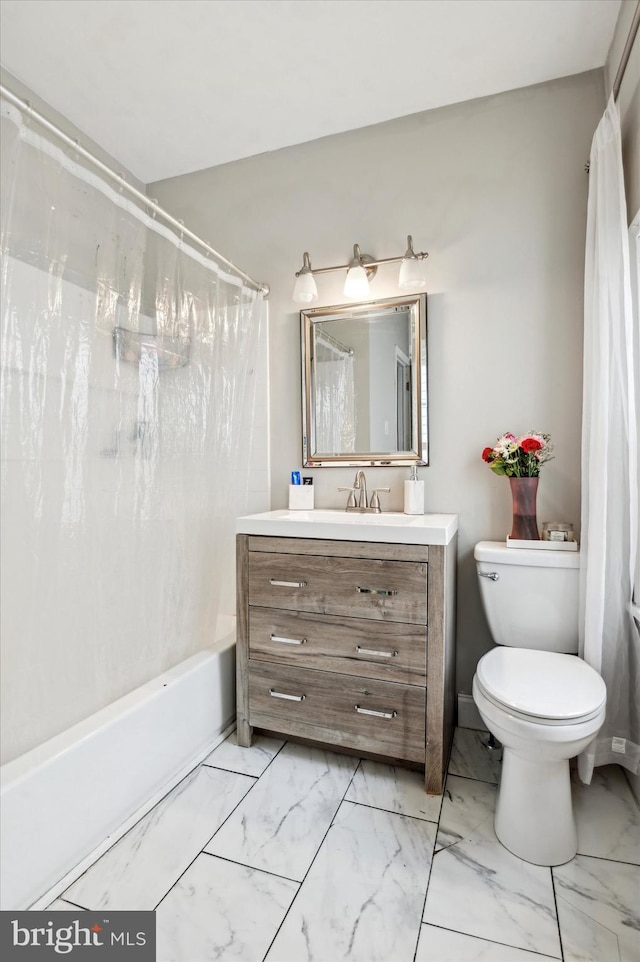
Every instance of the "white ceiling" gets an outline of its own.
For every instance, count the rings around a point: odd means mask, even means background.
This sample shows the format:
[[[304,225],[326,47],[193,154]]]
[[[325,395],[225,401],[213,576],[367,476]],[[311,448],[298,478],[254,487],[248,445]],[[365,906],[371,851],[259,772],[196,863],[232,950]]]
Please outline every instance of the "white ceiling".
[[[592,69],[605,63],[621,0],[1,0],[1,65],[147,183],[425,110]]]

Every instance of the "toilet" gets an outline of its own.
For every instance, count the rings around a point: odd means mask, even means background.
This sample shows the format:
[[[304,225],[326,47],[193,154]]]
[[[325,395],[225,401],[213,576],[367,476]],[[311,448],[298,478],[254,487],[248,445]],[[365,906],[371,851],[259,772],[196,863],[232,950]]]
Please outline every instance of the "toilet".
[[[547,866],[560,865],[574,858],[578,848],[571,796],[569,761],[587,747],[605,721],[606,687],[600,675],[578,656],[578,610],[579,552],[512,548],[500,542],[479,542],[474,552],[483,606],[496,647],[479,660],[473,682],[473,699],[487,728],[503,745],[502,770],[495,815],[495,829],[498,839],[510,852],[531,863]]]

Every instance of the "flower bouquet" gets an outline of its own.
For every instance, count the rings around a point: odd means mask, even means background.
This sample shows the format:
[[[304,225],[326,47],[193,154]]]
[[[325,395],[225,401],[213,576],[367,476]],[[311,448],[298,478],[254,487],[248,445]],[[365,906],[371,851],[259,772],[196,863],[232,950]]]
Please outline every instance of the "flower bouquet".
[[[509,477],[513,504],[513,520],[510,539],[514,541],[540,541],[536,516],[536,501],[538,482],[541,466],[553,457],[553,446],[549,435],[535,432],[530,432],[520,436],[507,433],[498,438],[494,446],[485,448],[482,453],[482,458],[496,474]]]
[[[539,477],[540,466],[553,458],[553,445],[549,435],[531,432],[518,437],[509,432],[498,438],[493,447],[485,447],[482,453],[482,458],[496,474],[514,478],[530,478]]]

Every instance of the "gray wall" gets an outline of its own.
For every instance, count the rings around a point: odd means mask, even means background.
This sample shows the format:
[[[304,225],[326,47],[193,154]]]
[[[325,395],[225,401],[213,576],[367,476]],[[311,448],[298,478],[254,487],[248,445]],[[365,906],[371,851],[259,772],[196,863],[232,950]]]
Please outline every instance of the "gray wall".
[[[482,448],[507,429],[518,433],[533,428],[552,434],[557,457],[543,469],[538,500],[539,518],[579,522],[583,268],[588,178],[584,171],[594,130],[605,106],[603,71],[597,71],[427,112],[267,154],[152,185],[148,193],[255,277],[271,283],[270,325],[272,507],[285,507],[289,473],[301,460],[300,368],[298,311],[290,298],[295,274],[307,249],[316,267],[346,262],[355,242],[378,259],[403,253],[407,234],[412,232],[417,249],[429,250],[428,321],[430,432],[430,467],[419,470],[426,483],[426,511],[458,512],[460,524],[458,582],[458,691],[469,692],[477,659],[492,645],[479,602],[472,552],[475,541],[504,538],[510,529],[511,507],[508,483],[490,472],[480,459]],[[353,469],[317,469],[314,473],[317,507],[341,507],[345,500],[335,489],[352,481]],[[404,469],[369,468],[369,486],[393,486],[385,506],[401,511]],[[321,304],[342,304],[343,274],[318,277]],[[381,268],[371,287],[374,297],[396,296],[397,266]]]
[[[629,224],[640,210],[640,31],[636,37],[623,78],[618,99],[621,119],[624,172],[628,219]],[[608,57],[605,70],[607,97],[612,89],[638,0],[623,0]]]

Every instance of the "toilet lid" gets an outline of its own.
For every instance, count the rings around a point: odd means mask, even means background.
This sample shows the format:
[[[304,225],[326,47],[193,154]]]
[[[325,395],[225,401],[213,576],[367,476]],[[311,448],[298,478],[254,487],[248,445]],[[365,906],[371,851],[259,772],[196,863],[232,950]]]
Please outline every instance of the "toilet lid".
[[[603,679],[594,669],[577,656],[536,650],[497,647],[482,657],[477,668],[477,678],[485,692],[493,699],[517,712],[535,717],[561,720],[574,720],[592,714],[602,708],[606,700],[606,689]]]

